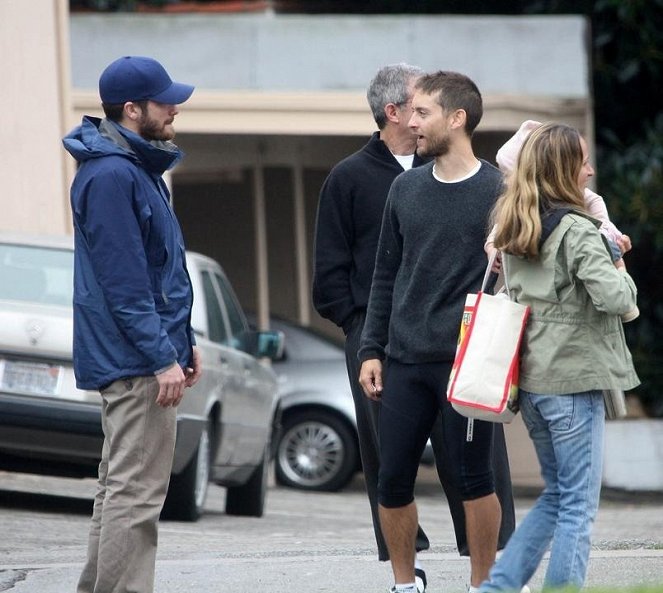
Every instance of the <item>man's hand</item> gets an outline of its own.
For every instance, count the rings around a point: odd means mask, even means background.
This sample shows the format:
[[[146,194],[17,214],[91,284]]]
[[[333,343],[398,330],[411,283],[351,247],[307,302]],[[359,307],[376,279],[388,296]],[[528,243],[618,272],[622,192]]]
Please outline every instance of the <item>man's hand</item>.
[[[367,397],[375,401],[379,401],[381,397],[383,388],[382,381],[382,362],[378,359],[370,359],[363,362],[360,370],[359,381]]]
[[[159,392],[156,399],[156,403],[163,407],[173,407],[178,405],[182,398],[184,391],[186,379],[183,371],[178,363],[175,363],[165,371],[156,375],[156,378],[159,385]]]
[[[186,387],[191,387],[196,384],[200,377],[202,373],[201,357],[199,349],[194,345],[193,349],[192,366],[186,368],[184,372],[186,377],[185,384]]]

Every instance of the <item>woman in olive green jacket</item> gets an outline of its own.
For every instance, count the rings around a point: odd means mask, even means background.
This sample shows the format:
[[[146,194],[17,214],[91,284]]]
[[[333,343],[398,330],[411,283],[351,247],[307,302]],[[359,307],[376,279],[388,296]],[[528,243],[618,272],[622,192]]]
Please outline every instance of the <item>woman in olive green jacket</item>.
[[[605,414],[602,389],[631,389],[639,384],[625,340],[620,317],[636,308],[636,288],[621,259],[614,263],[595,222],[584,213],[583,190],[593,170],[589,162],[586,143],[574,128],[551,122],[534,130],[523,144],[513,176],[495,208],[495,246],[503,252],[503,266],[512,299],[532,307],[521,353],[520,400],[522,416],[536,450],[546,488],[509,541],[504,552],[481,587],[481,593],[519,591],[536,570],[545,552],[550,548],[550,557],[543,588],[582,587],[585,579],[590,547],[590,533],[600,498]]]

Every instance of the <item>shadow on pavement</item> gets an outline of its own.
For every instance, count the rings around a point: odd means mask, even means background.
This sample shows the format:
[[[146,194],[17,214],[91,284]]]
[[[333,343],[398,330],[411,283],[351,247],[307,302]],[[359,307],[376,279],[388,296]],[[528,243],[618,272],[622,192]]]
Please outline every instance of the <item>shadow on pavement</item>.
[[[52,513],[68,513],[86,515],[92,514],[92,500],[59,495],[55,495],[40,493],[16,491],[4,490],[0,490],[0,506],[4,508],[20,509]]]

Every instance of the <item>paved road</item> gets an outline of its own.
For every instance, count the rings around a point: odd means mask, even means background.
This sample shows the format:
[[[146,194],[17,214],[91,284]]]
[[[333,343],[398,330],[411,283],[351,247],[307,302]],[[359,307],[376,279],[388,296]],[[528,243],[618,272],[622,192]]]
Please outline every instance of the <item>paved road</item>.
[[[231,517],[224,514],[224,490],[212,487],[205,516],[197,523],[163,522],[160,531],[156,593],[288,593],[385,592],[391,581],[389,566],[376,561],[367,505],[359,476],[348,490],[335,494],[313,494],[277,487],[270,488],[266,515],[260,519]],[[19,593],[73,593],[85,552],[85,542],[93,488],[92,481],[65,480],[0,473],[0,591]],[[663,499],[618,500],[608,496],[602,504],[596,526],[588,584],[610,586],[658,583],[663,591]],[[468,560],[456,555],[448,511],[430,469],[422,468],[418,496],[421,520],[434,543],[431,550],[421,555],[429,576],[429,593],[464,593],[469,569]],[[532,498],[519,496],[516,501],[519,518],[532,505]],[[540,588],[540,572],[533,581],[533,590]]]

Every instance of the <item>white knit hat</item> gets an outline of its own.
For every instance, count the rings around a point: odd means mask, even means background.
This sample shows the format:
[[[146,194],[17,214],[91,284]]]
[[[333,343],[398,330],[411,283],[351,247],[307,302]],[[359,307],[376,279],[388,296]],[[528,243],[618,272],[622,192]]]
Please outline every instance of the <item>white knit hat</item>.
[[[506,174],[510,173],[515,167],[520,150],[525,140],[532,130],[540,126],[542,123],[532,120],[527,120],[521,124],[517,131],[498,151],[496,155],[496,161],[501,171]]]

